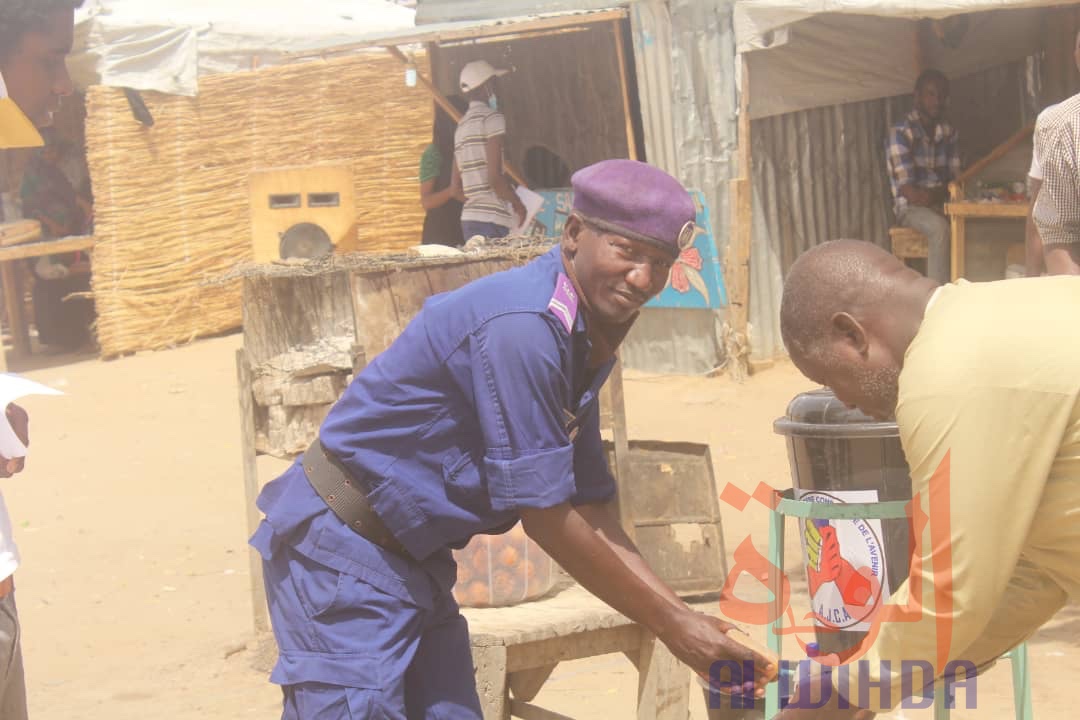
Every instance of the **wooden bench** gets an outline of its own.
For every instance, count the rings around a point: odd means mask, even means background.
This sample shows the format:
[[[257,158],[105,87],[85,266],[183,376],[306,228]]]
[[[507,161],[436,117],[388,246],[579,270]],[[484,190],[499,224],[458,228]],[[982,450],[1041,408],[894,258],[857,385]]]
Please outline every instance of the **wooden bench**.
[[[90,251],[95,243],[94,237],[85,236],[73,236],[55,240],[31,242],[0,246],[0,281],[3,285],[4,297],[8,326],[12,335],[14,355],[20,356],[29,354],[31,349],[30,339],[26,319],[23,312],[23,295],[22,280],[15,265],[18,260],[78,251]],[[0,370],[6,370],[6,359],[0,350]]]
[[[486,720],[504,720],[513,717],[529,720],[554,720],[565,717],[530,703],[559,662],[622,652],[634,663],[639,672],[637,720],[687,720],[691,671],[669,652],[651,633],[611,608],[579,586],[573,585],[548,598],[511,607],[462,610],[469,624],[477,687]]]

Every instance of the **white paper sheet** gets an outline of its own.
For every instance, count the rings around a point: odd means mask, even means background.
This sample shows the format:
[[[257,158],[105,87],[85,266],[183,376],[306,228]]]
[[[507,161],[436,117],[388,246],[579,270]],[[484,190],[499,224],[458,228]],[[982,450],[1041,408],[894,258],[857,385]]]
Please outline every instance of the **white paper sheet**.
[[[519,235],[526,234],[529,228],[537,214],[542,207],[544,202],[544,197],[524,186],[517,186],[516,193],[521,200],[525,207],[527,212],[524,222],[511,228],[510,235]]]
[[[10,424],[4,411],[9,403],[13,402],[27,395],[62,395],[62,392],[14,374],[4,373],[0,375],[0,417],[4,418],[0,424],[0,455],[7,458],[24,457],[27,453],[27,447],[20,441]]]

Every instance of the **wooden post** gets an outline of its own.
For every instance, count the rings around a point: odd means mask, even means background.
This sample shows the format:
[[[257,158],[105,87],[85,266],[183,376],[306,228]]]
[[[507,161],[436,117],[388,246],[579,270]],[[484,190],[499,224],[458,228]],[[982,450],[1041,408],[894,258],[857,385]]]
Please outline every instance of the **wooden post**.
[[[438,89],[429,78],[417,69],[417,79],[431,94],[439,106],[456,122],[460,120],[461,114]],[[413,62],[396,46],[385,46],[385,50],[408,66]],[[506,173],[520,185],[527,185],[518,171],[504,160],[503,166]]]
[[[628,153],[630,159],[639,160],[639,155],[633,121],[633,109],[630,102],[628,85],[625,47],[620,20],[614,20],[612,25],[615,41],[621,92],[626,128]]]
[[[502,644],[480,646],[472,643],[471,650],[473,661],[476,687],[481,703],[483,720],[509,720],[509,703],[507,679],[507,647]]]
[[[21,357],[30,354],[30,341],[23,310],[23,285],[14,260],[0,261],[0,281],[3,285],[3,290],[9,327],[12,336],[14,356]]]
[[[252,374],[245,350],[241,348],[236,351],[237,376],[239,396],[242,466],[248,536],[254,533],[260,522],[260,514],[255,503],[259,490],[258,476],[256,462],[254,404],[252,388]],[[257,632],[269,631],[270,627],[262,568],[262,559],[258,552],[248,547],[254,626]]]
[[[690,672],[686,665],[682,664],[663,643],[642,627],[642,637],[638,652],[637,664],[639,675],[637,720],[682,720],[688,716],[688,699],[690,680]]]
[[[963,277],[965,272],[966,248],[966,218],[951,213],[950,218],[951,240],[951,258],[950,281],[954,282]]]
[[[741,380],[747,372],[745,352],[734,352],[747,344],[749,293],[749,267],[752,237],[752,175],[751,124],[749,114],[749,97],[750,83],[747,65],[743,58],[742,67],[742,83],[738,124],[738,151],[739,177],[731,181],[729,198],[730,206],[730,223],[729,244],[725,261],[730,304],[729,321],[732,331],[732,342],[725,342],[729,368],[735,378]]]
[[[607,382],[610,388],[615,464],[614,470],[617,483],[617,491],[616,500],[620,524],[631,540],[636,541],[636,532],[633,515],[632,499],[630,495],[631,475],[629,448],[621,358],[617,358]]]

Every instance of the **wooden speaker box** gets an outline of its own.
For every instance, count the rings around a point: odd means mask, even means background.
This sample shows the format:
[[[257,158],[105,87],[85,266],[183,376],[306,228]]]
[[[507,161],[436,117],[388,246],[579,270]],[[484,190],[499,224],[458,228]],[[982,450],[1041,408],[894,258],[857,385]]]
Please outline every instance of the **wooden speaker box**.
[[[308,258],[318,257],[334,252],[356,250],[354,182],[352,167],[347,165],[321,165],[263,170],[252,172],[249,183],[252,226],[253,258],[256,262],[269,262],[291,257]]]

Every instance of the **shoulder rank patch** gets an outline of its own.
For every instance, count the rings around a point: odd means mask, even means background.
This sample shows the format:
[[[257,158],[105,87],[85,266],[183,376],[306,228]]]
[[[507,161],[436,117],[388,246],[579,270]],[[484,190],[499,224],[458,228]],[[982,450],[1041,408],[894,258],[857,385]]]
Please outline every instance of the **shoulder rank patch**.
[[[578,297],[571,281],[564,273],[559,273],[556,283],[555,290],[548,304],[548,309],[553,312],[563,325],[568,333],[572,333],[578,309]]]

